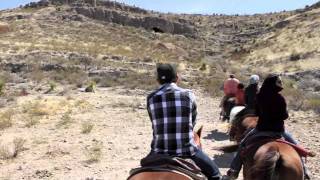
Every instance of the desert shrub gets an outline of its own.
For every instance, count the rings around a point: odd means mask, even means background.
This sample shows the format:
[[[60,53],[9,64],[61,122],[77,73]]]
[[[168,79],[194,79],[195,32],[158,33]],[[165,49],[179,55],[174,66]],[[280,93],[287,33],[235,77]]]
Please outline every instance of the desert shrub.
[[[134,89],[134,88],[147,90],[151,90],[158,86],[154,76],[153,78],[149,73],[147,73],[129,72],[125,74],[120,76],[121,77],[112,77],[110,76],[95,78],[95,80],[100,87],[106,87],[123,86],[127,88]]]
[[[308,98],[306,101],[305,105],[306,109],[310,109],[316,112],[316,113],[320,113],[320,96],[315,96]]]
[[[2,144],[0,147],[0,158],[3,159],[12,159],[18,156],[19,153],[25,149],[24,146],[26,140],[21,138],[16,138],[13,140],[12,147],[11,147],[8,145]]]
[[[96,84],[96,82],[94,81],[89,82],[89,85],[85,88],[85,92],[95,92]]]
[[[92,123],[88,122],[84,122],[82,125],[81,133],[86,134],[90,133],[92,130],[94,126]]]
[[[191,85],[194,86],[198,87],[199,86],[203,88],[204,88],[204,90],[212,96],[214,97],[223,96],[223,83],[225,79],[223,79],[227,76],[223,73],[219,73],[212,70],[211,74],[207,75],[203,74],[201,74],[192,81]],[[213,72],[215,73],[212,73]]]
[[[15,113],[13,110],[9,109],[10,110],[7,110],[0,114],[0,130],[2,130],[6,128],[11,127],[13,124],[13,117]]]
[[[5,85],[5,81],[1,79],[0,80],[0,96],[4,94]]]
[[[17,156],[19,152],[23,151],[25,149],[24,147],[24,143],[25,145],[26,140],[22,138],[16,138],[13,140],[14,150],[13,157],[16,157]]]
[[[66,129],[72,122],[72,120],[71,115],[72,111],[68,111],[62,115],[61,119],[56,125],[57,128],[65,127]]]
[[[98,143],[98,142],[96,143],[91,147],[87,149],[86,154],[87,158],[86,162],[90,164],[94,163],[99,162],[102,156],[102,143]]]
[[[43,105],[43,104],[40,103],[40,101],[35,101],[37,102],[31,102],[27,103],[22,106],[22,112],[25,113],[29,114],[31,117],[34,116],[44,116],[49,114],[48,109],[45,109]]]
[[[49,89],[50,92],[55,90],[56,86],[56,84],[52,81],[50,81],[49,84],[50,88]]]
[[[72,84],[76,85],[78,87],[82,87],[83,84],[87,81],[88,77],[87,73],[82,70],[76,69],[70,69],[66,70],[62,70],[56,71],[51,72],[50,77],[51,75],[51,79],[55,80],[54,81],[63,83]]]
[[[33,126],[34,126],[40,122],[40,117],[38,116],[28,116],[25,120],[25,126],[29,128]]]
[[[295,82],[293,81],[286,81],[288,82],[284,83],[284,87],[283,92],[282,92],[285,97],[287,101],[288,107],[294,110],[300,110],[303,106],[305,102],[305,98],[304,93],[300,90],[295,88]]]
[[[199,70],[204,71],[208,68],[207,67],[206,63],[202,63],[200,68],[199,69]]]
[[[290,61],[297,61],[301,59],[301,55],[295,52],[291,54],[289,58]]]
[[[33,65],[32,66],[32,71],[30,73],[26,74],[26,78],[28,78],[39,83],[39,82],[43,81],[46,77],[46,74],[41,70],[41,66],[39,64],[35,64]]]

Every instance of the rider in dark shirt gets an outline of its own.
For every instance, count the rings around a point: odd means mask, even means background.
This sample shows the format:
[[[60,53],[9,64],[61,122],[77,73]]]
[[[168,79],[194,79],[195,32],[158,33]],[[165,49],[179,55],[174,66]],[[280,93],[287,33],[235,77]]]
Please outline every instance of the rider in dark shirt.
[[[256,105],[256,96],[258,92],[259,86],[258,88],[259,82],[259,76],[257,75],[251,75],[249,80],[249,84],[245,89],[245,101],[246,107],[247,109],[254,110]]]
[[[274,74],[270,74],[264,81],[262,87],[257,95],[256,108],[256,112],[259,118],[258,123],[255,129],[248,133],[247,137],[252,136],[252,135],[262,131],[267,131],[271,132],[280,133],[284,138],[287,141],[294,144],[298,144],[287,131],[286,133],[284,126],[284,122],[288,117],[287,107],[285,99],[280,93],[283,88],[281,79],[279,75]],[[235,179],[237,178],[242,166],[242,161],[239,154],[244,143],[246,139],[245,137],[240,144],[238,152],[234,158],[228,171],[225,179]],[[304,169],[305,179],[310,179],[310,178],[302,159],[301,159]]]
[[[285,132],[284,122],[288,117],[287,107],[285,99],[279,92],[283,89],[281,80],[279,76],[275,75],[269,75],[264,82],[257,96],[257,105],[256,112],[259,118],[258,123],[256,129],[260,131]]]

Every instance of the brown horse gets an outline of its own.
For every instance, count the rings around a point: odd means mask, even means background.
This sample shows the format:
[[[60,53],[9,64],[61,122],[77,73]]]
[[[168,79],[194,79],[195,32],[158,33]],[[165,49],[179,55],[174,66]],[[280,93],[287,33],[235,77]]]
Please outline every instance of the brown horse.
[[[294,148],[287,144],[271,140],[264,144],[255,148],[255,150],[246,152],[246,153],[243,157],[243,175],[245,180],[303,180],[303,170],[301,160],[299,155]],[[231,126],[230,133],[230,139],[234,140],[238,143],[242,140],[246,133],[257,125],[258,119],[257,117],[246,117],[241,120],[236,122]],[[233,146],[229,146],[228,148],[220,148],[223,150],[231,150],[236,148],[229,148]]]
[[[190,177],[182,173],[168,172],[141,172],[129,178],[128,180],[193,180]],[[201,138],[202,128],[204,127],[200,127],[200,129],[196,132],[194,134],[194,139],[197,145],[201,148]]]

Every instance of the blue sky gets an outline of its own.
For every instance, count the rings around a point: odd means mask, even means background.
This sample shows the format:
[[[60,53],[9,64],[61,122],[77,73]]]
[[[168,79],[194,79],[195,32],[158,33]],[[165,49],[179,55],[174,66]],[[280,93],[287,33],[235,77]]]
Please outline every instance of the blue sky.
[[[146,9],[159,11],[162,12],[189,13],[193,13],[210,14],[214,13],[233,14],[252,14],[257,13],[276,12],[284,10],[292,10],[305,7],[305,5],[310,5],[320,0],[117,0],[117,1],[126,3],[131,5],[135,5]],[[22,4],[25,4],[33,0],[0,0],[0,9],[4,9],[17,7]]]

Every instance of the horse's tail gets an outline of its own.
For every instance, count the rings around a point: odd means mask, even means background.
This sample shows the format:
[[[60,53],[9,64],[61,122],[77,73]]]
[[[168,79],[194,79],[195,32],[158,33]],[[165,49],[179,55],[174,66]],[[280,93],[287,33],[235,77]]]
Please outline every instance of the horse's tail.
[[[263,157],[258,158],[255,165],[250,169],[250,177],[257,178],[260,180],[278,180],[279,176],[279,171],[278,173],[277,168],[281,163],[282,162],[280,154],[277,150],[273,150],[271,151],[266,153],[261,156]]]

